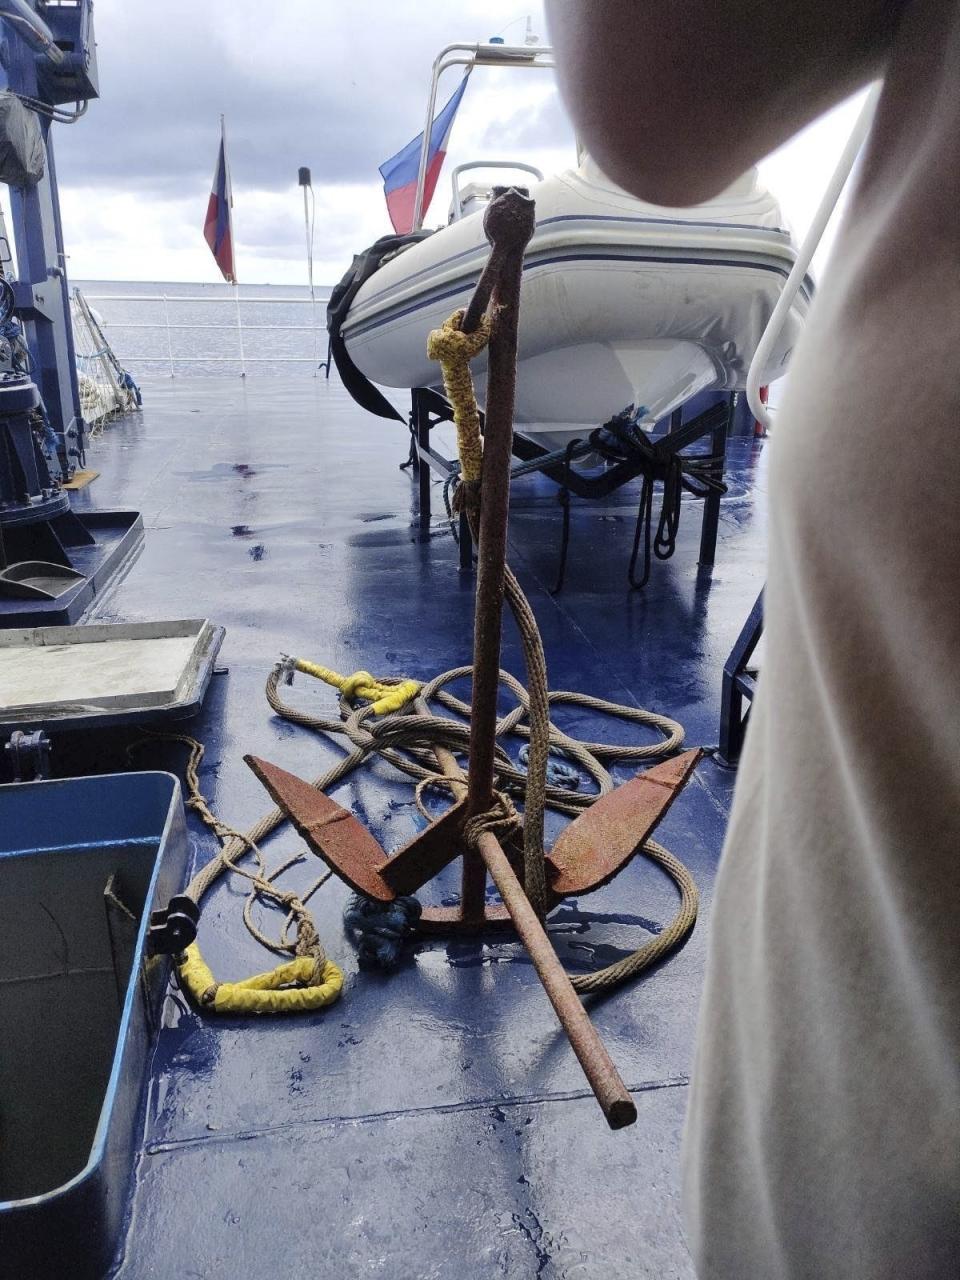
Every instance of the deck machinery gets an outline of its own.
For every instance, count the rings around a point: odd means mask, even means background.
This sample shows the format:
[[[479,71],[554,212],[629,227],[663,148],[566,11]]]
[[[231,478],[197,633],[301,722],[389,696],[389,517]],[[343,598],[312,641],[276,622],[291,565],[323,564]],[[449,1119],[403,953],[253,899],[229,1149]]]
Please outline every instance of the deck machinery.
[[[6,278],[13,255],[0,253],[0,579],[0,627],[75,623],[94,597],[137,553],[144,534],[138,512],[73,511],[67,485],[84,459],[84,425],[79,396],[51,125],[76,121],[99,94],[91,1],[0,0],[0,179],[9,186],[17,276]]]

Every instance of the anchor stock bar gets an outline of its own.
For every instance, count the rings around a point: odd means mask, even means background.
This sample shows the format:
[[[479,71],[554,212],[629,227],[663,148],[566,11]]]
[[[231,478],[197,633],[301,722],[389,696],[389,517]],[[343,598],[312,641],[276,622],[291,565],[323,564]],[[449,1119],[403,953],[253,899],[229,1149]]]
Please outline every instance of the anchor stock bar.
[[[491,257],[464,317],[464,325],[475,327],[489,303],[494,307],[489,346],[485,428],[481,478],[473,672],[466,807],[468,818],[487,812],[493,806],[496,733],[516,371],[520,290],[524,250],[535,228],[535,202],[514,189],[498,194],[484,215],[484,229],[492,246]],[[477,852],[464,848],[461,915],[466,924],[484,917],[486,872],[490,873],[610,1127],[619,1128],[636,1121],[636,1107],[578,997],[496,836],[488,830],[479,836]]]

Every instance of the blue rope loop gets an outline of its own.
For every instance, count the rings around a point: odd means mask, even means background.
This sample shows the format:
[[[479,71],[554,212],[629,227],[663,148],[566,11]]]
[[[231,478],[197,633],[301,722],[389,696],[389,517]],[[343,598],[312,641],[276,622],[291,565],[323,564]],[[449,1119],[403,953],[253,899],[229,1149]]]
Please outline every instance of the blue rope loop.
[[[549,756],[547,765],[546,780],[548,785],[574,791],[579,789],[581,779],[580,774],[575,766],[553,756]],[[518,753],[518,758],[520,766],[527,770],[529,757],[529,744],[523,744]]]
[[[357,894],[350,899],[344,913],[344,923],[348,936],[356,947],[361,967],[389,970],[396,968],[400,960],[404,941],[414,933],[422,912],[422,905],[415,896],[401,896],[388,904]]]

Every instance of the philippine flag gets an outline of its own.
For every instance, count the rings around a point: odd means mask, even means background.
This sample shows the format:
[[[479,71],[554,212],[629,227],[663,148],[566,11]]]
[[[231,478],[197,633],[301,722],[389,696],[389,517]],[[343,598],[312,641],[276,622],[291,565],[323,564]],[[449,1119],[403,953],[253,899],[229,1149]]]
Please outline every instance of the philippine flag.
[[[226,156],[223,122],[221,117],[221,138],[216,167],[204,225],[204,236],[225,280],[232,284],[237,283],[235,268],[232,229],[232,192]]]
[[[381,165],[379,171],[384,179],[384,191],[389,215],[395,232],[405,235],[413,230],[418,175],[423,136],[422,131],[400,151]],[[425,215],[430,204],[445,157],[450,132],[468,80],[468,72],[452,96],[435,118],[431,127],[421,216]]]

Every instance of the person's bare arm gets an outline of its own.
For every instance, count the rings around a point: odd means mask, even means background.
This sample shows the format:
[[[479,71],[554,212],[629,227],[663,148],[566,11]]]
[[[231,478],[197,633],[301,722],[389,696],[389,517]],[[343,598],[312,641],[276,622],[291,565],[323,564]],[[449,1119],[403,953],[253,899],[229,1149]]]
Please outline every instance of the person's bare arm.
[[[880,74],[904,0],[547,0],[548,23],[557,58],[561,90],[584,144],[610,178],[643,199],[663,205],[688,205],[711,197],[816,116]]]

